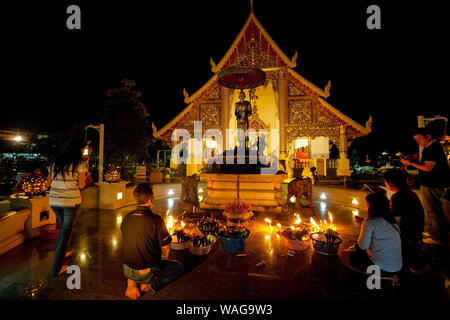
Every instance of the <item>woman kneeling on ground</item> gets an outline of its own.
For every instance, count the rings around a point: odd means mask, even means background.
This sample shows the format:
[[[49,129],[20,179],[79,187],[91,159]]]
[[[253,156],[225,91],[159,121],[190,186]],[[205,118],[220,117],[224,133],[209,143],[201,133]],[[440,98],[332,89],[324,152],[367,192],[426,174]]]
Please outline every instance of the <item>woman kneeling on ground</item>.
[[[365,272],[369,266],[376,265],[380,268],[382,277],[391,277],[401,270],[402,266],[402,257],[400,231],[395,219],[390,211],[390,203],[387,197],[381,193],[370,193],[366,198],[368,213],[368,218],[364,219],[355,217],[357,223],[361,223],[361,229],[357,244],[359,249],[350,255],[350,262],[353,267]]]

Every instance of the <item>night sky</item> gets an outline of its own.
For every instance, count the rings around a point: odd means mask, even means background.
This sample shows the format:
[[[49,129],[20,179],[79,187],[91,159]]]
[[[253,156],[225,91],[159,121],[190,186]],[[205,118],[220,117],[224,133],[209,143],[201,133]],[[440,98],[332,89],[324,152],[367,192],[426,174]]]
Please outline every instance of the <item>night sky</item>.
[[[122,78],[134,79],[143,94],[143,100],[157,127],[161,128],[185,107],[182,91],[184,86],[191,95],[211,77],[209,57],[218,63],[241,29],[249,14],[249,0],[179,1],[73,1],[25,1],[3,4],[0,9],[1,58],[0,127],[46,131],[68,130],[77,122],[88,122],[93,118],[93,109],[101,103],[107,89],[118,87]],[[366,142],[377,146],[384,145],[396,148],[404,143],[411,129],[417,126],[416,116],[420,114],[449,116],[447,99],[448,73],[448,19],[441,1],[429,1],[416,4],[406,1],[302,1],[282,0],[272,1],[254,0],[254,9],[256,16],[281,49],[290,57],[298,50],[297,72],[323,89],[329,78],[332,83],[330,103],[344,113],[364,125],[370,114],[374,117],[373,132]],[[82,14],[82,30],[68,30],[66,26],[66,7],[71,4],[79,4]],[[367,8],[371,4],[378,4],[381,8],[382,30],[370,30],[366,28]]]

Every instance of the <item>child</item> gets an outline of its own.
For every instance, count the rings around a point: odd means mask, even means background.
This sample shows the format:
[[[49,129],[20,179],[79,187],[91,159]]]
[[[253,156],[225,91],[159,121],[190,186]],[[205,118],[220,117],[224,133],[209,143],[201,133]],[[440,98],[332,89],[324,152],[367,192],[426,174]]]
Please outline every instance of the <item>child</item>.
[[[134,300],[140,296],[142,292],[150,291],[154,293],[183,274],[183,265],[179,261],[166,260],[172,239],[168,232],[164,221],[160,216],[153,214],[150,208],[153,203],[153,192],[150,183],[142,183],[137,186],[133,193],[138,205],[137,209],[127,214],[123,220],[121,227],[123,238],[124,262],[123,269],[128,280],[125,295]],[[140,283],[140,290],[136,285]],[[164,259],[162,259],[164,251]]]

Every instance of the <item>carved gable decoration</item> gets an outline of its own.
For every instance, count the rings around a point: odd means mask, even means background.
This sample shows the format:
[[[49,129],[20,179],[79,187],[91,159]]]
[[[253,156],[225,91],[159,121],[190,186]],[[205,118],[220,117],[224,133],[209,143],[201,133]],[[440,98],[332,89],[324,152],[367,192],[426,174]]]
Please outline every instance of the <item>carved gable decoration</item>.
[[[205,99],[206,100],[219,100],[220,98],[220,87],[218,86],[216,86],[212,91]]]
[[[337,124],[337,121],[325,114],[318,110],[315,110],[316,116],[316,122],[319,124]]]
[[[308,95],[305,92],[300,89],[294,84],[290,81],[288,83],[288,95],[291,97],[304,96]]]
[[[181,128],[186,129],[191,133],[192,136],[193,132],[194,126],[194,121],[196,121],[196,114],[193,109],[191,112],[184,117],[183,118],[173,129],[177,129]]]
[[[221,104],[219,103],[202,103],[204,104],[200,104],[200,119],[202,122],[202,126],[211,128],[212,127],[218,127],[220,124],[221,118],[221,114],[220,110]]]
[[[302,99],[300,100],[293,100],[289,101],[289,107],[288,111],[289,121],[290,124],[308,124],[312,122],[312,104],[310,99]]]

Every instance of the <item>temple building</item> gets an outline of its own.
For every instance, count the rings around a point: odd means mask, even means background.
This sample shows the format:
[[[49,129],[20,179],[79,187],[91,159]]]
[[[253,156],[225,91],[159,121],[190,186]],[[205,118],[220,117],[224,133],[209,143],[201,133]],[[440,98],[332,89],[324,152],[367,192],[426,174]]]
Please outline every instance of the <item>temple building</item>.
[[[295,71],[297,56],[297,52],[290,58],[280,49],[263,27],[252,10],[239,34],[221,60],[216,64],[211,57],[211,70],[214,74],[205,84],[194,93],[189,94],[184,90],[184,99],[187,107],[166,125],[155,133],[156,138],[164,140],[173,147],[175,143],[171,142],[172,131],[179,128],[187,129],[194,138],[194,121],[202,121],[202,131],[214,128],[220,130],[224,138],[223,149],[233,149],[236,144],[235,140],[225,141],[226,129],[236,129],[235,103],[239,101],[240,89],[231,89],[218,85],[218,73],[226,68],[237,65],[255,65],[266,73],[265,83],[257,88],[245,91],[247,100],[251,101],[252,111],[249,123],[250,128],[267,130],[269,136],[272,129],[279,130],[279,149],[280,169],[288,172],[292,177],[294,167],[300,165],[304,167],[316,167],[320,175],[326,176],[332,162],[330,158],[330,148],[333,143],[339,150],[339,159],[334,161],[337,175],[344,176],[351,174],[347,152],[348,146],[355,138],[368,135],[371,130],[371,117],[363,126],[342,113],[326,101],[330,94],[331,83],[329,81],[324,89],[317,87]],[[202,164],[187,164],[187,175],[195,174],[201,169]],[[267,137],[267,150],[271,150],[271,138]],[[212,145],[206,138],[203,142],[204,148]],[[193,143],[189,143],[189,148],[193,147]]]

